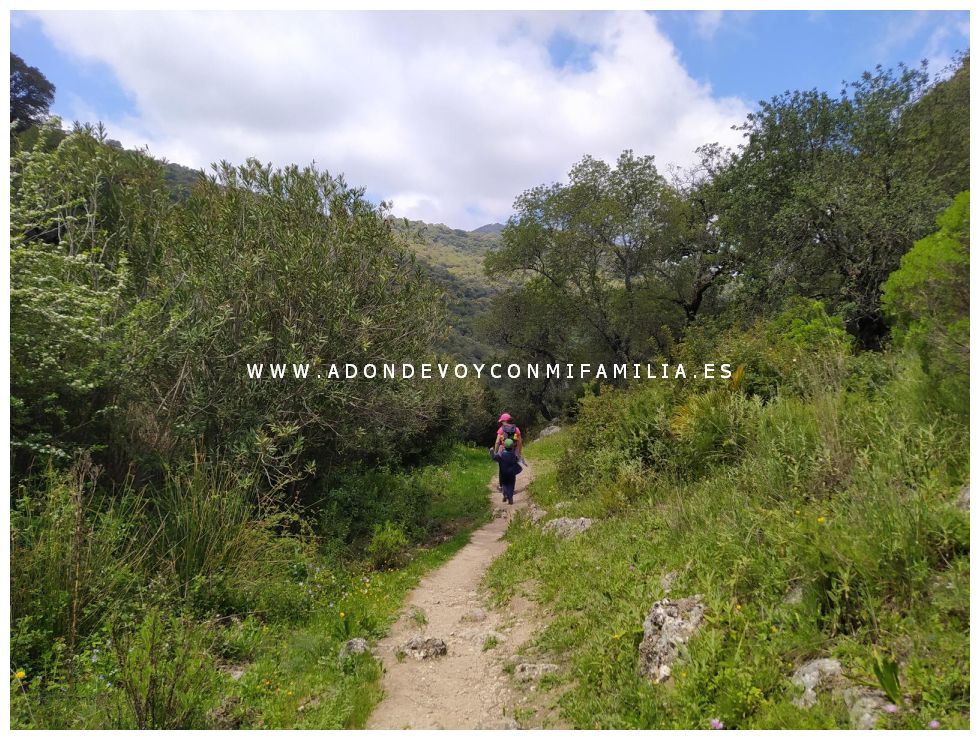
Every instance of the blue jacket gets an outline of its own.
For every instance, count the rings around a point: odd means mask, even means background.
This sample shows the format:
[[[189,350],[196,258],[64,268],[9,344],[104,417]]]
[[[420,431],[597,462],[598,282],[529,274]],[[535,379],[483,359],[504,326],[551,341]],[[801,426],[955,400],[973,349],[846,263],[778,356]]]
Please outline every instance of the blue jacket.
[[[492,459],[498,462],[499,472],[499,481],[501,485],[514,485],[516,481],[516,477],[523,469],[518,460],[517,456],[513,451],[504,449],[496,454],[492,454]]]

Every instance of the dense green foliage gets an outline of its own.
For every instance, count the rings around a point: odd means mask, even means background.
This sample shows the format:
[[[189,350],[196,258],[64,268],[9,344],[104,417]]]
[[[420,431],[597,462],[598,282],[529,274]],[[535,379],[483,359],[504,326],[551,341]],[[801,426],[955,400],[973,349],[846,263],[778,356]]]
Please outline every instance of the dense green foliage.
[[[939,231],[917,241],[912,249],[902,257],[900,268],[891,275],[882,287],[884,308],[895,318],[894,336],[897,341],[916,350],[939,393],[945,395],[948,403],[964,412],[961,401],[968,396],[969,344],[969,192],[959,194],[951,207],[938,218]]]
[[[314,167],[218,164],[204,174],[123,149],[99,127],[41,123],[52,90],[27,66],[12,98],[11,233],[11,708],[13,726],[43,728],[358,727],[378,699],[379,664],[370,655],[340,657],[344,641],[382,636],[418,576],[459,548],[488,511],[486,453],[459,442],[488,441],[498,413],[507,407],[526,432],[559,414],[575,428],[529,448],[542,465],[532,491],[540,504],[597,520],[581,538],[560,542],[520,517],[510,531],[512,546],[490,571],[488,582],[502,599],[528,583],[556,617],[536,641],[562,667],[560,709],[578,727],[703,727],[714,717],[731,727],[844,727],[849,720],[840,699],[828,694],[809,713],[792,706],[791,670],[812,656],[836,655],[854,680],[881,687],[898,707],[887,726],[968,725],[969,521],[958,498],[968,476],[969,248],[969,56],[935,84],[918,70],[874,70],[836,96],[811,89],[766,100],[743,124],[744,144],[732,152],[707,144],[693,169],[666,176],[651,158],[626,151],[612,164],[585,155],[564,183],[530,188],[518,197],[510,222],[470,232],[397,220],[341,178]],[[623,382],[331,380],[329,365],[439,361],[731,363],[732,379]],[[668,685],[653,687],[635,671],[640,625],[671,571],[670,595],[702,594],[708,618]],[[283,364],[287,378],[249,378],[249,363]],[[14,116],[22,89],[32,109]]]
[[[731,728],[845,728],[852,725],[840,694],[826,693],[814,708],[804,712],[791,703],[799,693],[789,679],[796,667],[813,657],[837,657],[852,680],[884,688],[899,709],[881,720],[884,726],[921,729],[934,720],[947,729],[969,726],[969,516],[956,500],[969,475],[965,394],[954,412],[926,401],[934,389],[915,354],[852,352],[842,327],[815,305],[718,341],[771,351],[768,362],[750,364],[726,386],[648,384],[583,398],[574,430],[531,446],[527,454],[540,465],[555,464],[532,483],[532,496],[545,508],[560,506],[561,515],[594,517],[598,524],[574,541],[558,540],[527,520],[510,530],[511,547],[492,567],[488,580],[501,600],[527,584],[555,617],[536,641],[538,650],[561,661],[565,671],[555,680],[563,717],[579,728],[707,728],[712,718]],[[669,591],[672,598],[699,594],[707,607],[706,620],[664,686],[655,686],[637,673],[637,650],[647,609]],[[773,343],[759,343],[758,330],[766,329]],[[881,660],[896,668],[882,673]]]
[[[28,65],[19,55],[10,52],[10,120],[16,131],[22,131],[43,121],[54,98],[55,87],[38,68]]]
[[[557,355],[567,362],[674,360],[674,348],[692,323],[714,316],[724,321],[774,314],[796,296],[821,300],[864,348],[882,348],[889,332],[881,301],[882,286],[912,244],[932,230],[936,217],[968,183],[969,103],[969,56],[962,57],[952,77],[934,84],[923,71],[906,68],[868,72],[836,96],[817,90],[787,92],[761,103],[740,128],[745,141],[733,151],[711,144],[701,147],[696,166],[667,178],[656,167],[652,157],[623,152],[614,166],[587,156],[571,169],[567,182],[535,187],[518,196],[500,246],[485,260],[489,274],[508,283],[508,290],[496,299],[483,330],[489,342],[531,362]],[[576,389],[542,381],[523,390],[524,399],[547,417]],[[505,306],[521,306],[519,320],[507,324]]]
[[[410,564],[420,544],[465,530],[484,518],[489,465],[482,455],[450,450],[452,440],[482,432],[489,396],[473,382],[334,381],[326,377],[328,364],[432,361],[445,334],[446,302],[384,213],[364,200],[360,191],[315,168],[219,165],[176,194],[162,163],[111,143],[102,128],[77,127],[66,135],[55,121],[16,138],[12,166],[11,223],[12,661],[26,678],[14,678],[15,724],[30,726],[197,727],[224,723],[214,712],[228,688],[213,662],[244,619],[252,632],[279,625],[263,649],[270,652],[338,595],[318,582],[329,573],[337,584],[352,581],[364,561],[378,568]],[[310,364],[306,379],[250,379],[246,364],[261,363]],[[377,672],[362,666],[348,691],[369,696]],[[342,702],[322,716],[338,727],[354,721]],[[372,616],[375,634],[392,615],[393,603]],[[412,473],[401,468],[412,461],[430,464]]]

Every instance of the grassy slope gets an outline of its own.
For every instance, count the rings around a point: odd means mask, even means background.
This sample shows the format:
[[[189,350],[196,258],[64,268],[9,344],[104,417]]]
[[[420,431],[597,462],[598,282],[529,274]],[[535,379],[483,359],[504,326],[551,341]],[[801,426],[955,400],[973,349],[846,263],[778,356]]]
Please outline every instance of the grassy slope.
[[[851,486],[836,497],[802,495],[792,482],[806,464],[802,450],[793,451],[792,425],[779,423],[808,412],[799,401],[772,404],[768,430],[740,463],[718,467],[694,482],[646,480],[627,502],[613,490],[560,486],[555,463],[578,434],[574,428],[530,445],[527,456],[540,466],[531,494],[553,516],[590,516],[600,520],[588,533],[570,541],[558,541],[524,520],[510,530],[511,548],[489,568],[487,583],[501,600],[528,580],[555,618],[537,641],[564,665],[562,713],[577,728],[704,728],[713,717],[734,728],[848,727],[847,711],[840,700],[827,696],[805,713],[790,704],[794,692],[788,680],[795,666],[814,656],[836,655],[853,678],[875,684],[871,663],[874,647],[898,657],[906,702],[885,726],[919,728],[936,719],[946,728],[969,726],[969,518],[952,506],[966,451],[961,439],[946,447],[938,430],[884,406],[868,408],[853,421],[871,443],[853,451]],[[692,642],[689,656],[676,667],[672,684],[654,687],[636,674],[643,619],[652,602],[665,596],[661,576],[676,571],[671,597],[702,593],[708,608],[706,625]],[[796,585],[804,588],[801,603],[787,603],[786,594]]]
[[[243,624],[240,629],[241,651],[249,664],[240,681],[226,680],[227,696],[241,699],[225,699],[227,724],[259,728],[361,728],[380,697],[379,682],[381,671],[379,663],[368,655],[340,662],[337,651],[348,638],[365,637],[372,641],[382,636],[396,617],[408,592],[417,584],[422,575],[446,561],[468,541],[471,531],[489,519],[487,483],[493,471],[484,449],[458,447],[448,463],[431,467],[425,473],[446,480],[441,498],[433,505],[434,522],[454,527],[455,533],[447,541],[417,550],[406,567],[376,573],[351,566],[344,571],[341,597],[325,605],[307,624],[298,629],[281,632]]]

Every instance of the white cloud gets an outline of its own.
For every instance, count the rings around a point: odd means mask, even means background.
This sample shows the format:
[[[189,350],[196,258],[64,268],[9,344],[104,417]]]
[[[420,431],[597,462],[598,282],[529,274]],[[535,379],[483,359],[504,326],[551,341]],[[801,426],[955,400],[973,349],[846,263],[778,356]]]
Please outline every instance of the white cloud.
[[[721,23],[724,15],[724,11],[718,10],[698,11],[695,16],[695,26],[697,31],[700,36],[708,40],[713,39],[721,27]]]
[[[587,153],[611,160],[624,148],[656,155],[661,165],[690,163],[696,146],[713,140],[734,145],[738,136],[729,129],[749,111],[741,99],[719,98],[689,76],[652,15],[639,13],[235,13],[85,13],[39,13],[45,33],[59,49],[80,60],[106,63],[133,100],[138,114],[129,120],[106,120],[111,135],[129,146],[148,145],[154,154],[199,168],[222,158],[236,163],[251,155],[278,164],[312,161],[393,202],[396,214],[468,228],[506,218],[516,195],[527,187],[563,178],[573,163]],[[592,50],[591,66],[558,69],[550,61],[547,42],[558,34]]]

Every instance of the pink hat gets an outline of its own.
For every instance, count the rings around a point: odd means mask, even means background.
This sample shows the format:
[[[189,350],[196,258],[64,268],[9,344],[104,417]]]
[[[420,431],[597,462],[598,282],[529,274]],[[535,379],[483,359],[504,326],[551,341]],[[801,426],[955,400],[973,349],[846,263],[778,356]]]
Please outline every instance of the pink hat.
[[[505,412],[499,417],[498,422],[506,422],[511,421],[512,417],[511,418],[510,414]]]

